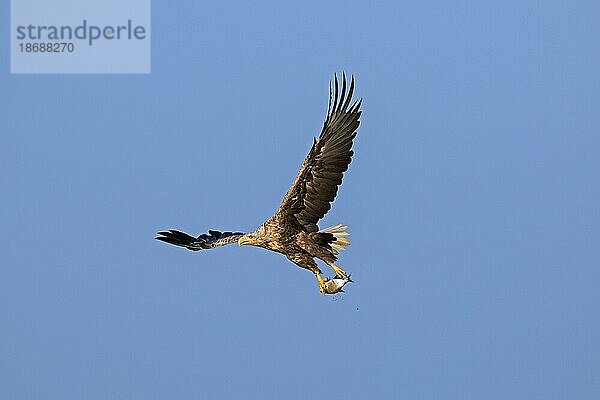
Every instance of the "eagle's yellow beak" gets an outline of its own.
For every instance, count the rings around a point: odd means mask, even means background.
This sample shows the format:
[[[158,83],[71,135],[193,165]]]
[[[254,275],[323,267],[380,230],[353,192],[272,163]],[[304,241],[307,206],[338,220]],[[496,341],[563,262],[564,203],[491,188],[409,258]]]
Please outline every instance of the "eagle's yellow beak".
[[[238,238],[238,242],[239,246],[244,246],[242,245],[250,244],[251,242],[249,238],[243,236],[239,240]]]

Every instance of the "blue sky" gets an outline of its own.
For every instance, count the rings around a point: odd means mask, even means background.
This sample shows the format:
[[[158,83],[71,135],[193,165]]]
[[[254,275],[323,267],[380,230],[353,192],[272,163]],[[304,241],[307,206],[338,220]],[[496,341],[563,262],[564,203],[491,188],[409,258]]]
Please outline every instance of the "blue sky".
[[[597,399],[600,395],[599,239],[600,103],[600,6],[595,2],[455,2],[301,3],[259,2],[255,4],[152,1],[152,73],[148,75],[9,75],[8,24],[2,24],[0,91],[0,255],[0,394],[6,399],[183,399],[216,398]],[[321,296],[313,276],[279,255],[254,248],[232,246],[195,254],[153,240],[156,231],[173,227],[197,234],[212,229],[252,230],[275,211],[319,129],[325,114],[328,82],[334,70],[355,74],[358,95],[364,97],[363,119],[355,145],[356,154],[334,206],[321,225],[349,224],[352,245],[339,262],[357,281],[339,298]],[[0,18],[8,22],[8,4],[2,5]]]

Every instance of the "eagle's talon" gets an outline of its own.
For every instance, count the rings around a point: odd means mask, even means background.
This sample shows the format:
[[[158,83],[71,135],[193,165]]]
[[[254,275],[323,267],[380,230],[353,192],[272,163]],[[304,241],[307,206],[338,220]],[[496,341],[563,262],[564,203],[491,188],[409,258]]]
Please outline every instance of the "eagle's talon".
[[[327,293],[326,282],[327,280],[328,282],[329,278],[324,278],[318,273],[314,275],[316,275],[318,282],[320,291],[322,294],[326,294]]]
[[[334,264],[329,265],[331,266],[331,267],[334,271],[336,275],[336,277],[343,279],[347,279],[349,276],[343,269],[339,267]]]

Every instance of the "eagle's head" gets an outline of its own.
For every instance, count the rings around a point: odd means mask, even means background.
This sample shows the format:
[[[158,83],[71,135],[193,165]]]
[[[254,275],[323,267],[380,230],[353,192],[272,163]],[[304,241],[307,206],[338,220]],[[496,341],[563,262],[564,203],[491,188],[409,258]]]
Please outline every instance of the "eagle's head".
[[[264,233],[264,226],[260,226],[256,231],[246,234],[242,236],[238,239],[238,244],[241,246],[245,245],[262,246],[266,239]]]
[[[247,245],[256,245],[258,239],[254,233],[249,233],[242,236],[238,239],[238,243],[240,246]]]

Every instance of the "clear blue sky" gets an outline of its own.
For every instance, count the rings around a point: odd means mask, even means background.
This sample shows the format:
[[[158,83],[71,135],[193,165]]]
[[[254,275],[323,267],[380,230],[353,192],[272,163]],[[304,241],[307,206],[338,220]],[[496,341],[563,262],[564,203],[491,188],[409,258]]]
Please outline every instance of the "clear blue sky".
[[[4,399],[176,399],[223,398],[357,399],[372,398],[435,399],[600,399],[600,213],[600,40],[600,6],[595,2],[385,2],[379,4],[334,2],[212,4],[193,1],[152,1],[152,73],[148,75],[9,75],[7,3],[1,7],[0,76],[0,265],[0,396]],[[320,296],[314,277],[276,254],[254,248],[231,246],[197,254],[153,240],[156,231],[170,227],[197,233],[210,229],[252,230],[276,209],[322,123],[326,109],[328,82],[334,70],[355,74],[364,110],[354,161],[324,226],[340,222],[350,225],[352,245],[339,262],[357,281],[338,299]]]

